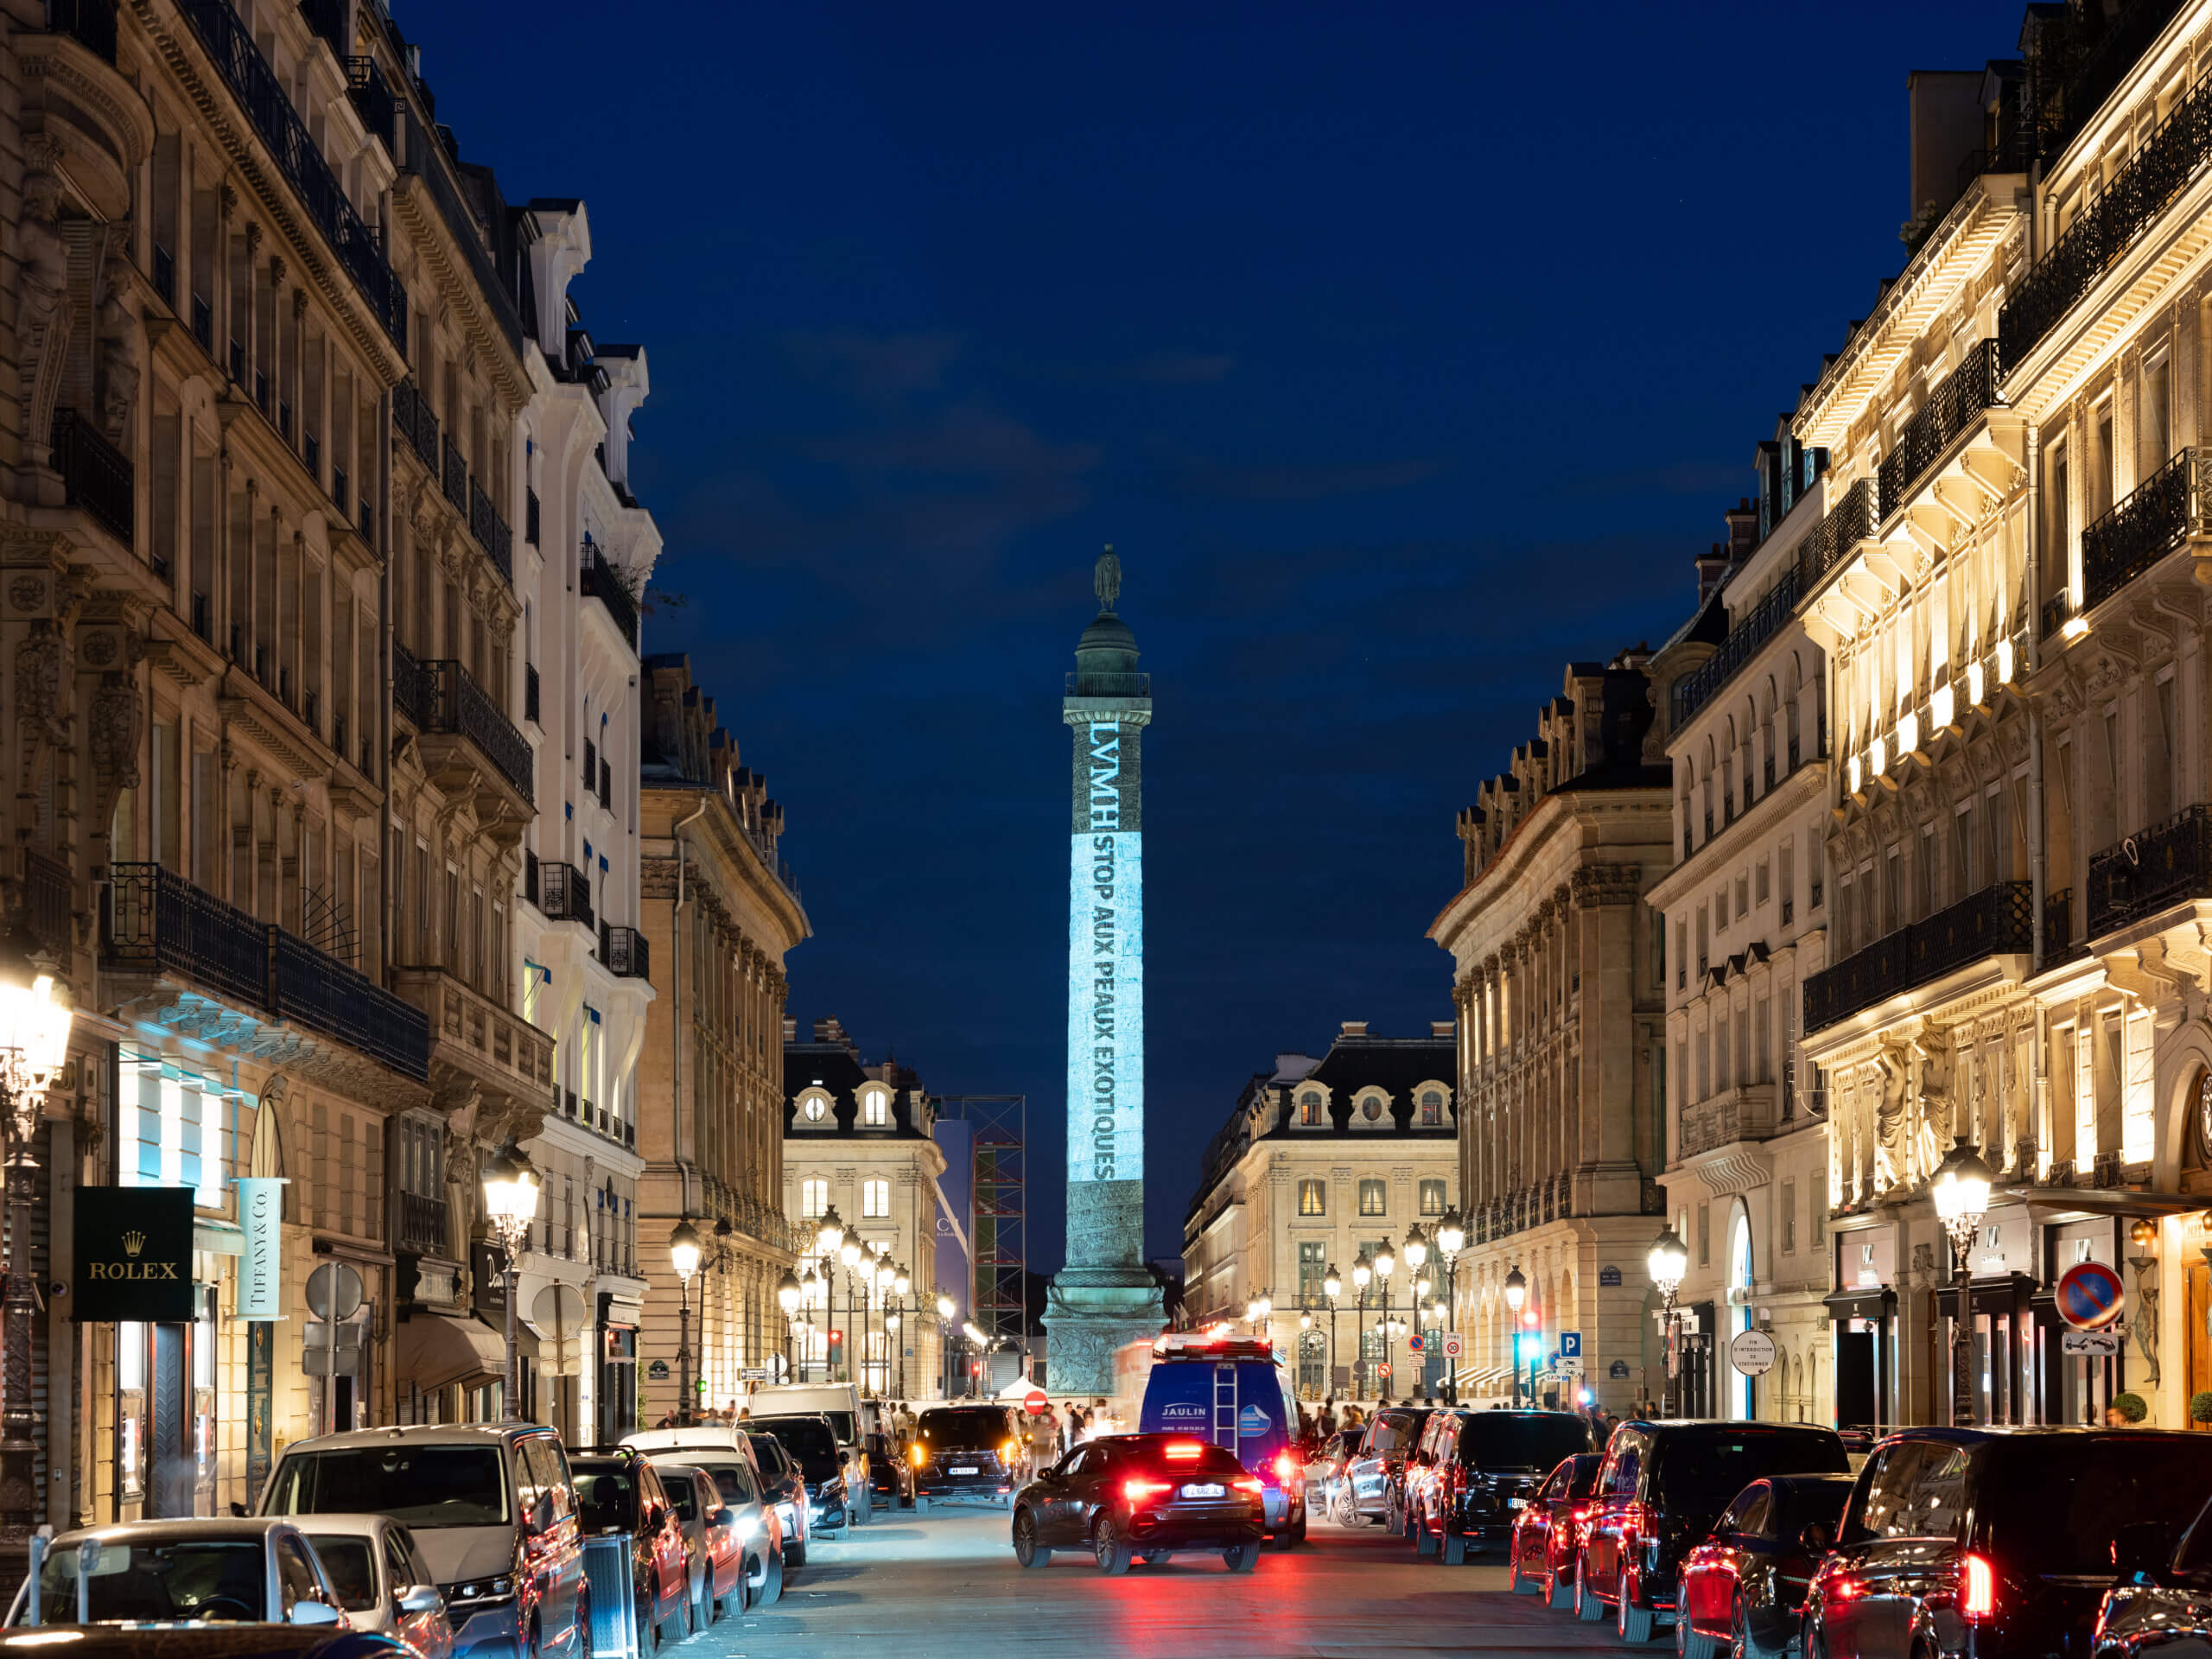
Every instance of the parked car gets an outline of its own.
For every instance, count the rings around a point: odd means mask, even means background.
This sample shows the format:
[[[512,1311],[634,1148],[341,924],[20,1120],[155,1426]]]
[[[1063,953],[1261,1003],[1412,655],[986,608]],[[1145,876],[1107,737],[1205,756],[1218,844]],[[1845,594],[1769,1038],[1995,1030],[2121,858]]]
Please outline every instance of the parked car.
[[[773,1434],[783,1452],[799,1467],[808,1510],[802,1535],[810,1538],[816,1530],[845,1528],[857,1512],[858,1497],[849,1499],[848,1460],[843,1459],[832,1427],[819,1413],[786,1416],[756,1416],[747,1423],[752,1433]]]
[[[631,1587],[640,1648],[652,1634],[672,1630],[678,1640],[692,1633],[690,1560],[681,1522],[654,1468],[642,1455],[626,1448],[615,1453],[581,1455],[572,1461],[579,1520],[585,1536],[623,1535],[630,1539]]]
[[[709,1629],[728,1596],[742,1597],[742,1552],[736,1536],[734,1514],[725,1510],[714,1478],[677,1456],[651,1459],[685,1537],[691,1628]]]
[[[914,1474],[910,1459],[899,1457],[887,1433],[872,1430],[866,1437],[868,1471],[873,1497],[887,1507],[911,1507],[914,1501]]]
[[[1445,1448],[1455,1442],[1459,1422],[1471,1414],[1469,1408],[1448,1407],[1431,1410],[1421,1434],[1407,1457],[1400,1480],[1397,1507],[1401,1513],[1401,1529],[1405,1536],[1415,1541],[1417,1552],[1424,1556],[1433,1553],[1434,1546],[1429,1516],[1435,1500],[1433,1490],[1440,1468],[1450,1454]]]
[[[919,1414],[909,1456],[917,1502],[931,1502],[959,1497],[979,1497],[1013,1507],[1014,1494],[1027,1480],[1026,1433],[1007,1408],[979,1402],[926,1408]]]
[[[786,1571],[804,1566],[810,1528],[810,1508],[803,1471],[797,1462],[772,1433],[763,1432],[746,1434],[760,1472],[764,1497],[779,1522],[782,1538],[782,1561]]]
[[[769,1384],[756,1389],[751,1397],[752,1421],[819,1415],[828,1421],[835,1440],[854,1525],[866,1525],[871,1518],[872,1508],[868,1461],[864,1436],[870,1425],[865,1414],[873,1412],[873,1402],[865,1408],[855,1383]]]
[[[1350,1484],[1345,1472],[1364,1432],[1360,1427],[1338,1430],[1320,1439],[1306,1459],[1306,1476],[1309,1508],[1341,1524],[1357,1524],[1356,1516],[1348,1519],[1344,1510],[1350,1499]]]
[[[1306,1535],[1306,1503],[1302,1464],[1295,1451],[1300,1416],[1285,1360],[1269,1342],[1172,1332],[1156,1339],[1140,1413],[1139,1430],[1147,1433],[1185,1433],[1229,1451],[1262,1484],[1268,1530],[1283,1545],[1297,1544]]]
[[[1430,1451],[1417,1488],[1409,1478],[1408,1497],[1421,1554],[1437,1553],[1450,1566],[1462,1562],[1469,1550],[1503,1548],[1510,1541],[1515,1522],[1562,1458],[1596,1450],[1591,1420],[1577,1413],[1529,1410],[1440,1411],[1433,1417],[1425,1438]]]
[[[1519,1513],[1514,1525],[1509,1553],[1510,1587],[1514,1593],[1541,1593],[1548,1608],[1562,1608],[1572,1591],[1574,1567],[1587,1522],[1595,1510],[1592,1495],[1605,1455],[1592,1451],[1562,1459]]]
[[[1998,1429],[1932,1427],[1904,1430],[1880,1441],[1860,1471],[1830,1547],[1815,1574],[1802,1625],[1807,1651],[1827,1659],[1905,1659],[1923,1650],[1956,1651],[1969,1645],[1976,1659],[2088,1652],[2101,1608],[2120,1568],[2169,1558],[2212,1490],[2212,1439],[2186,1432],[2067,1427]]]
[[[7,1618],[8,1625],[149,1623],[200,1624],[266,1624],[350,1627],[336,1592],[310,1544],[297,1528],[281,1519],[231,1517],[140,1522],[66,1532],[49,1541],[39,1574],[19,1586]]]
[[[1753,1480],[1779,1473],[1848,1473],[1848,1454],[1831,1427],[1741,1421],[1637,1421],[1621,1424],[1609,1443],[1575,1574],[1574,1606],[1579,1618],[1596,1623],[1611,1611],[1618,1632],[1627,1641],[1649,1640],[1660,1615],[1675,1610],[1677,1573],[1682,1560],[1708,1534],[1738,1493]]]
[[[353,1630],[378,1632],[401,1640],[422,1659],[451,1659],[454,1643],[445,1603],[430,1570],[408,1529],[387,1516],[314,1516],[303,1529]]]
[[[2138,1655],[2160,1656],[2162,1659],[2200,1659],[2212,1653],[2212,1503],[2196,1516],[2177,1546],[2161,1554],[2147,1531],[2124,1531],[2116,1541],[2114,1567],[2121,1581],[2106,1592],[2094,1626],[2094,1659],[2135,1659]]]
[[[410,1650],[391,1637],[334,1626],[302,1626],[282,1624],[187,1624],[157,1627],[104,1625],[52,1627],[40,1636],[13,1637],[15,1644],[67,1641],[73,1659],[410,1659]]]
[[[1831,1539],[1854,1481],[1846,1474],[1775,1477],[1754,1482],[1736,1497],[1709,1536],[1685,1558],[1680,1577],[1676,1648],[1684,1659],[1713,1659],[1721,1649],[1743,1659],[1783,1659],[1795,1638],[1819,1554],[1811,1546]]]
[[[1351,1525],[1371,1518],[1380,1521],[1393,1531],[1403,1531],[1401,1482],[1407,1457],[1419,1441],[1431,1410],[1419,1408],[1382,1408],[1370,1417],[1357,1453],[1349,1462],[1351,1502],[1349,1514],[1341,1516]]]
[[[552,1429],[510,1421],[500,1424],[425,1426],[355,1431],[299,1441],[285,1450],[264,1492],[260,1513],[269,1516],[382,1514],[408,1527],[446,1600],[457,1659],[522,1659],[525,1654],[576,1651],[590,1619],[573,1486],[566,1453]]]
[[[1010,1527],[1015,1557],[1025,1569],[1047,1566],[1055,1548],[1087,1548],[1102,1573],[1124,1574],[1133,1560],[1163,1566],[1177,1552],[1217,1552],[1231,1572],[1249,1572],[1255,1564],[1263,1541],[1264,1516],[1261,1482],[1228,1450],[1180,1433],[1108,1435],[1081,1443],[1016,1496]]]

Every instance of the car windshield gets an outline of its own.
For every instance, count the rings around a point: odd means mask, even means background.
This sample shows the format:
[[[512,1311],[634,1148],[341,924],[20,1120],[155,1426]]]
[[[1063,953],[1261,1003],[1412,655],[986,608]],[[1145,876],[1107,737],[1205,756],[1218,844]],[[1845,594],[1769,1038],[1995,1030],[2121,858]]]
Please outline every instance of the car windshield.
[[[207,1539],[157,1542],[104,1541],[86,1580],[89,1618],[93,1621],[192,1621],[262,1623],[269,1618],[265,1543],[260,1535],[240,1539]],[[52,1622],[76,1620],[79,1547],[64,1544],[48,1554],[41,1573],[41,1616]]]
[[[833,1411],[823,1413],[828,1419],[838,1444],[852,1444],[855,1439],[855,1415],[852,1412]]]
[[[753,1433],[748,1436],[764,1477],[771,1480],[780,1479],[785,1461],[781,1446],[772,1433]]]
[[[403,1443],[291,1453],[282,1465],[265,1513],[276,1515],[383,1514],[416,1529],[506,1524],[511,1516],[499,1449],[491,1446],[424,1446]]]
[[[1373,1425],[1370,1448],[1371,1455],[1388,1457],[1402,1456],[1419,1438],[1425,1418],[1399,1414],[1390,1414],[1376,1420]]]
[[[342,1606],[349,1611],[366,1611],[377,1605],[378,1593],[369,1540],[353,1535],[309,1534],[309,1540]]]
[[[578,1462],[572,1465],[580,1527],[587,1535],[631,1530],[636,1512],[637,1483],[627,1468],[620,1465],[601,1466]]]
[[[663,1483],[674,1512],[682,1522],[690,1522],[698,1519],[698,1509],[695,1486],[687,1476],[664,1476]]]
[[[810,1472],[827,1465],[827,1471],[834,1474],[838,1449],[830,1427],[818,1418],[797,1417],[763,1420],[787,1452]]]
[[[741,1464],[728,1463],[700,1465],[715,1480],[721,1502],[724,1504],[738,1504],[755,1501],[756,1495],[753,1490],[749,1471]]]
[[[2193,1520],[2212,1481],[2212,1442],[2200,1438],[2133,1433],[2122,1430],[2107,1434],[2039,1436],[1992,1449],[1988,1479],[1975,1508],[1985,1516],[1990,1552],[2021,1573],[2111,1574],[2113,1544],[2124,1526],[2149,1522],[2161,1527],[2169,1550]]]
[[[949,1448],[996,1450],[1008,1436],[1004,1413],[996,1409],[966,1408],[925,1410],[918,1419],[918,1433],[922,1439],[941,1447]]]
[[[1591,1433],[1585,1421],[1575,1417],[1529,1417],[1503,1413],[1477,1413],[1468,1418],[1459,1437],[1459,1459],[1465,1466],[1485,1469],[1550,1469],[1568,1455],[1588,1451]]]
[[[1765,1475],[1797,1472],[1849,1472],[1847,1456],[1840,1441],[1831,1435],[1726,1432],[1718,1433],[1695,1433],[1668,1436],[1658,1451],[1655,1485],[1660,1502],[1684,1516],[1717,1516],[1745,1485]]]

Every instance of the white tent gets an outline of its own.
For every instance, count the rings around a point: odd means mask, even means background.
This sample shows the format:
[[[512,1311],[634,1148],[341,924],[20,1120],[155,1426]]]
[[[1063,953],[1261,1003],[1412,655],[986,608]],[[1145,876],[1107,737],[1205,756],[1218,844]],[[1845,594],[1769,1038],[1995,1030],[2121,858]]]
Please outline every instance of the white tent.
[[[1017,1376],[1011,1382],[999,1391],[995,1398],[1001,1402],[1020,1402],[1038,1386],[1027,1376]]]

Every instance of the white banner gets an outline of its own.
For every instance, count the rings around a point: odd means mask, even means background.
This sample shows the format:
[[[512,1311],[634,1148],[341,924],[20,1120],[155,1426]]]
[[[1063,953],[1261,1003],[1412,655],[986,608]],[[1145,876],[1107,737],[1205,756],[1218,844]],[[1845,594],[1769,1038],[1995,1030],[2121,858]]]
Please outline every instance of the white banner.
[[[236,1317],[245,1321],[275,1321],[283,1319],[282,1268],[283,1178],[239,1178],[237,1181],[238,1217],[244,1246],[239,1258]]]
[[[1071,836],[1070,919],[1068,1059],[1068,1178],[1071,1182],[1141,1179],[1143,1173],[1143,933],[1141,831],[1093,831]]]

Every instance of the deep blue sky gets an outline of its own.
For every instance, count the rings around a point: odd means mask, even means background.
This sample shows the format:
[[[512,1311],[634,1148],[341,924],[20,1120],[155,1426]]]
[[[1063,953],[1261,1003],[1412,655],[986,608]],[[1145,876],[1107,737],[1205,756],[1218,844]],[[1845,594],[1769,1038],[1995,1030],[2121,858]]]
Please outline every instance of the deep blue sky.
[[[1449,1014],[1449,960],[1423,937],[1460,878],[1453,817],[1559,690],[1562,663],[1669,633],[1693,595],[1692,560],[1751,481],[1751,451],[1901,260],[1907,72],[2012,54],[2020,5],[951,6],[398,0],[444,118],[510,196],[584,196],[596,256],[575,292],[596,338],[646,345],[654,394],[638,420],[637,486],[669,546],[657,580],[693,602],[648,621],[648,650],[688,650],[748,764],[769,778],[817,936],[790,957],[792,1014],[840,1016],[874,1058],[893,1047],[938,1092],[1026,1092],[1032,1106],[1032,1265],[1060,1260],[1067,742],[1057,704],[1101,543],[1116,543],[1157,703],[1147,755],[1149,1248],[1176,1250],[1200,1152],[1246,1077],[1280,1050],[1321,1051],[1343,1018],[1407,1035]]]

